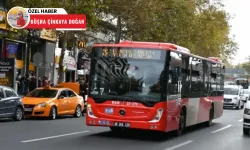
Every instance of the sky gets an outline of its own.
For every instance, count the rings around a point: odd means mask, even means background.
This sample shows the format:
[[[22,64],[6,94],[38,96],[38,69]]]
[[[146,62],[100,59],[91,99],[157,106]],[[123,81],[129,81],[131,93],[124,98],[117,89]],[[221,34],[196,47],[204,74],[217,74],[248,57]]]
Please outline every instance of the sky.
[[[233,64],[235,65],[246,61],[246,57],[250,56],[250,45],[249,47],[250,41],[250,6],[250,0],[223,0],[223,4],[226,6],[224,8],[229,14],[234,16],[234,18],[230,20],[231,30],[230,34],[233,35],[235,35],[235,41],[238,43],[239,49],[237,53],[237,54],[232,61]]]

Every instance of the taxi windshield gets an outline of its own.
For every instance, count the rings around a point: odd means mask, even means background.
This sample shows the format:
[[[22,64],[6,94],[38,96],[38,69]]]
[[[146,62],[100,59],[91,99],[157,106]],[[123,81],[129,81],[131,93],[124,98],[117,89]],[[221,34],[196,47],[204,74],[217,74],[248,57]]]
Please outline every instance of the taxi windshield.
[[[58,90],[44,89],[36,89],[34,90],[27,95],[26,97],[30,97],[43,98],[52,98],[56,97]]]

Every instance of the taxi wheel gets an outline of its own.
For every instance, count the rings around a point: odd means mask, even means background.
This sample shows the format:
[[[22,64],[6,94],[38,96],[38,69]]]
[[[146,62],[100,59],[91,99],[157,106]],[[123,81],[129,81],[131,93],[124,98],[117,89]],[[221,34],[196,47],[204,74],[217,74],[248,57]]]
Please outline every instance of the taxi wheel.
[[[81,110],[81,106],[79,105],[77,105],[75,112],[74,117],[78,118],[81,117],[82,111]]]
[[[21,107],[17,107],[13,118],[15,121],[21,121],[24,116],[23,115],[23,111]]]
[[[52,106],[50,112],[50,116],[48,117],[52,120],[55,120],[57,116],[57,110],[55,106]]]

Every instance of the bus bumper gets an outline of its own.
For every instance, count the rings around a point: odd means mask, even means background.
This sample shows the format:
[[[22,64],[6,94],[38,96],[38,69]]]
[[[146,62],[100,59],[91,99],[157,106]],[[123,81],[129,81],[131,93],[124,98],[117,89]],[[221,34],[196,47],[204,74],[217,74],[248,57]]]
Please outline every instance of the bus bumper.
[[[136,129],[149,130],[160,131],[164,132],[165,131],[165,127],[159,122],[151,123],[153,122],[144,121],[140,121],[122,120],[118,120],[102,118],[91,118],[87,117],[86,121],[86,125],[89,126],[95,126],[110,127],[114,127],[127,128]]]

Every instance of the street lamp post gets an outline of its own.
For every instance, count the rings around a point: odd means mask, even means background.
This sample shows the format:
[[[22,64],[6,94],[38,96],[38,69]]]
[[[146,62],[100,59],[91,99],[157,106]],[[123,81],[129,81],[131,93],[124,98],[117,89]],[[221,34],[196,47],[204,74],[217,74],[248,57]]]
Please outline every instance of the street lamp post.
[[[40,37],[40,30],[30,29],[28,29],[28,34],[26,39],[27,45],[27,51],[26,49],[27,54],[26,57],[27,55],[26,62],[26,70],[25,68],[26,72],[26,76],[30,75],[29,74],[29,70],[31,55],[31,47],[32,43],[37,42],[37,41]]]

